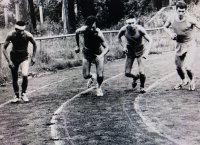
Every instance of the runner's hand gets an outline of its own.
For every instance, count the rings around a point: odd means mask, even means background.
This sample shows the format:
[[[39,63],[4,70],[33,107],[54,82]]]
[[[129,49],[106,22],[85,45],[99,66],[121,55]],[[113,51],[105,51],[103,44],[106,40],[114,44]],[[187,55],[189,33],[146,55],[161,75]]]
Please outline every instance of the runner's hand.
[[[31,61],[30,66],[33,66],[35,63],[35,58],[32,58]]]
[[[128,49],[126,48],[124,48],[123,51],[125,54],[128,53]]]
[[[13,69],[15,67],[12,61],[8,61],[8,63],[9,67]]]
[[[146,59],[148,57],[149,53],[144,53],[142,56],[142,58]]]
[[[171,33],[170,37],[171,37],[172,40],[176,40],[177,38],[177,34],[175,33]]]
[[[96,55],[96,59],[95,57],[96,62],[99,62],[105,57],[101,55]]]
[[[76,47],[75,52],[78,53],[80,52],[80,48],[78,47]]]

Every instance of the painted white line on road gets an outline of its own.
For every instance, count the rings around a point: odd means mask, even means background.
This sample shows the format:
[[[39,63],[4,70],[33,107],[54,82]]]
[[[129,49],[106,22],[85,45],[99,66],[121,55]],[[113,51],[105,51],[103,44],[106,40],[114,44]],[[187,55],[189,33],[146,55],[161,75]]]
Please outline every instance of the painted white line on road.
[[[67,80],[65,79],[67,78],[63,79],[59,81],[54,82],[50,84],[46,85],[34,90],[27,93],[26,92],[27,95],[33,93],[37,91],[45,88],[52,85],[62,82],[65,80]],[[0,108],[4,107],[5,105],[11,102],[11,100],[8,101],[0,105]]]
[[[162,134],[162,133],[155,129],[157,128],[153,127],[151,123],[149,123],[149,119],[146,117],[142,115],[142,110],[140,109],[139,102],[140,97],[144,96],[141,94],[142,95],[138,95],[138,97],[136,97],[134,104],[134,108],[135,110],[139,115],[145,124],[154,132],[155,132],[161,136],[162,136],[179,145],[181,145],[183,144],[176,141],[176,140],[167,135]],[[146,90],[147,92],[149,91],[160,84],[161,83],[166,80],[172,76],[176,74],[176,72],[173,72],[158,80],[147,88]],[[127,115],[129,116],[128,113]]]
[[[61,113],[65,105],[66,105],[70,102],[74,100],[74,99],[78,97],[82,94],[84,94],[94,89],[94,87],[89,89],[88,89],[82,92],[81,92],[70,99],[62,104],[54,113],[54,117],[53,115],[51,122],[52,123],[51,128],[51,133],[52,139],[56,140],[53,142],[57,145],[60,145],[60,141],[62,140],[60,136],[60,134],[58,130],[57,120],[55,119],[57,119],[57,115]],[[124,73],[121,73],[105,80],[103,83],[105,83],[113,79],[117,78],[122,75],[124,75]],[[168,60],[166,61],[165,61],[157,63],[147,65],[146,67],[148,67],[159,64],[166,63],[172,60]],[[68,140],[69,140],[71,144],[75,144],[70,140],[70,136],[68,133]],[[137,69],[136,67],[135,69]]]

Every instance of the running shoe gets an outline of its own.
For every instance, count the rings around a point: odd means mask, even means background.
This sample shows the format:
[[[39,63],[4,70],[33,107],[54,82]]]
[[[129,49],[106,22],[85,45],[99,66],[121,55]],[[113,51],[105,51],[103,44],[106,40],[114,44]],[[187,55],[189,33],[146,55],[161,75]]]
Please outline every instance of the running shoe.
[[[15,95],[13,99],[12,98],[11,103],[17,103],[21,100]]]
[[[93,79],[91,78],[90,78],[87,83],[87,87],[90,88],[91,87],[93,83]]]
[[[98,88],[97,91],[97,96],[103,96],[103,93],[101,88]]]
[[[28,102],[29,100],[24,92],[23,94],[22,92],[21,98],[24,102]]]
[[[133,79],[132,86],[132,88],[135,88],[137,85],[137,80],[141,77],[137,74]]]
[[[195,89],[195,82],[193,80],[191,83],[190,81],[189,87],[189,91],[194,91]]]
[[[173,89],[174,90],[179,90],[183,88],[181,87],[188,85],[189,83],[187,80],[184,84],[183,82],[181,83],[176,85]]]
[[[89,89],[92,85],[95,79],[96,80],[97,79],[97,75],[94,73],[92,73],[92,77],[88,80],[87,85],[87,86]]]
[[[146,91],[142,86],[140,89],[140,93],[146,93]]]

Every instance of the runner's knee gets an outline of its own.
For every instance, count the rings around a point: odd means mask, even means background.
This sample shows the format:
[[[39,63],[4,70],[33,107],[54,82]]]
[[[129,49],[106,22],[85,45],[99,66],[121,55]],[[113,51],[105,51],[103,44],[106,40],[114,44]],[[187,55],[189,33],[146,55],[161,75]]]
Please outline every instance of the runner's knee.
[[[83,75],[84,79],[88,79],[92,77],[92,75],[88,72],[83,72]]]
[[[186,71],[191,71],[191,66],[187,66],[185,67]]]

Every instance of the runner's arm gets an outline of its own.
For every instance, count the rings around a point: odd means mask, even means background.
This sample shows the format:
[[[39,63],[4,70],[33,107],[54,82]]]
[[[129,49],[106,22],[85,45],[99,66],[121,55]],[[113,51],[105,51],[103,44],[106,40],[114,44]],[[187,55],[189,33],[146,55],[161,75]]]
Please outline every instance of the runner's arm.
[[[118,41],[123,48],[124,48],[121,38],[125,33],[126,27],[127,26],[123,26],[119,31],[119,34],[118,32],[117,37]]]
[[[13,68],[14,66],[14,65],[10,59],[8,55],[7,48],[10,42],[11,36],[8,34],[6,37],[6,39],[4,43],[3,49],[3,53],[7,61],[9,66]]]
[[[100,31],[99,30],[98,34],[102,41],[101,44],[104,48],[104,51],[100,54],[103,58],[109,51],[109,47],[106,41],[105,40],[103,33]]]
[[[77,29],[75,33],[77,35],[75,37],[77,46],[75,50],[76,53],[79,53],[80,49],[79,39],[79,35],[85,31],[86,30],[86,26],[82,26],[82,27]]]
[[[37,45],[35,39],[32,37],[34,36],[30,37],[30,42],[32,43],[33,47],[32,59],[33,58],[35,58],[36,51],[37,49]]]
[[[143,36],[149,43],[148,47],[147,48],[145,53],[147,53],[144,55],[148,55],[150,51],[151,47],[152,49],[153,40],[143,27],[141,27],[140,30],[143,35]]]
[[[170,27],[174,18],[175,17],[168,17],[168,18],[164,25],[164,29],[166,33],[170,36],[172,40],[175,40],[177,36],[177,34],[176,33],[172,33],[169,27]]]
[[[31,66],[35,64],[35,58],[37,47],[36,41],[35,40],[31,34],[30,41],[31,42],[33,46],[33,50],[31,60]]]
[[[200,29],[200,22],[198,22],[196,18],[190,16],[188,20],[189,20],[190,23],[199,29]]]

